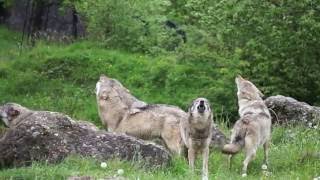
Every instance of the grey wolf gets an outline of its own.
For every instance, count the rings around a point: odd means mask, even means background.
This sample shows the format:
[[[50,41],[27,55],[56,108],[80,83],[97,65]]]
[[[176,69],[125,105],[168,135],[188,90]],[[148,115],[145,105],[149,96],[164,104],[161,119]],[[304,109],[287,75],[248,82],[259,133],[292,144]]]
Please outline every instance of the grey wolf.
[[[269,111],[262,98],[264,96],[261,92],[254,84],[238,75],[235,80],[237,87],[237,93],[240,119],[236,121],[231,134],[231,142],[223,147],[222,152],[225,153],[230,154],[229,159],[229,164],[230,168],[233,155],[239,152],[243,147],[245,151],[245,160],[243,161],[242,176],[247,176],[247,167],[250,162],[254,159],[257,150],[259,146],[263,145],[264,151],[264,161],[262,167],[263,169],[267,169],[268,163],[268,152],[269,144],[271,133],[271,117]]]
[[[7,127],[12,128],[17,126],[24,120],[30,116],[35,115],[42,111],[34,111],[15,103],[7,103],[1,106],[0,107],[0,118],[4,123]],[[94,131],[98,131],[99,129],[93,124],[89,122],[85,121],[80,121],[80,120],[76,122],[82,127]],[[44,112],[50,113],[54,113],[55,112],[43,111]]]
[[[190,168],[194,171],[194,162],[197,154],[202,154],[203,159],[202,176],[203,180],[208,180],[208,167],[209,151],[209,147],[212,135],[213,125],[213,114],[211,110],[209,101],[204,98],[196,98],[192,103],[189,108],[188,113],[188,120],[182,126],[185,143],[188,149],[188,159]]]
[[[17,125],[27,116],[31,115],[32,113],[32,111],[18,104],[14,103],[7,103],[2,106],[0,106],[0,117],[7,127],[13,127]]]
[[[139,100],[130,94],[129,90],[124,87],[120,82],[104,75],[101,75],[99,80],[96,85],[96,96],[100,118],[103,124],[109,131],[114,132],[125,133],[132,136],[147,140],[158,138],[162,139],[169,150],[174,153],[181,155],[183,153],[185,146],[181,136],[180,121],[186,121],[187,117],[187,113],[177,107],[168,105],[158,104],[151,105]]]

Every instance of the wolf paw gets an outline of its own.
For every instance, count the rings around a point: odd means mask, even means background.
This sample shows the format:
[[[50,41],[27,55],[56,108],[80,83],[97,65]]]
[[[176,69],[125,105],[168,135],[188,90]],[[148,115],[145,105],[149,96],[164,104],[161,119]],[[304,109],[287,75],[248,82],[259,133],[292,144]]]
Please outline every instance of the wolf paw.
[[[242,177],[247,177],[247,175],[248,174],[244,173],[243,172]]]

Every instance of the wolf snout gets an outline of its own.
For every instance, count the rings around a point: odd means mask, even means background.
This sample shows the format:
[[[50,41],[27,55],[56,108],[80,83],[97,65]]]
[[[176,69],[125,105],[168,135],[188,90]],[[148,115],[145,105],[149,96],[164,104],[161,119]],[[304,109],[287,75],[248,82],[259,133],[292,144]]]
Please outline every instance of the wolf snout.
[[[205,107],[204,102],[205,101],[201,100],[197,108],[198,110],[198,112],[203,113],[204,112],[206,108]]]

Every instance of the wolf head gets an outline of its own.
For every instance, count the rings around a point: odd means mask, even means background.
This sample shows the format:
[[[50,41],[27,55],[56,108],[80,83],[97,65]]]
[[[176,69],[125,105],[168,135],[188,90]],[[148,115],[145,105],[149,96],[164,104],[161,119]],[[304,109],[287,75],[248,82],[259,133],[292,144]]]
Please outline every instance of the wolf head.
[[[96,84],[96,88],[95,90],[96,96],[102,99],[106,100],[111,97],[115,97],[119,96],[119,93],[129,93],[129,90],[124,87],[123,86],[120,82],[114,79],[108,77],[104,75],[101,75],[99,80]]]
[[[132,95],[131,95],[129,90],[124,87],[120,82],[115,79],[110,78],[104,75],[101,75],[99,80],[96,84],[96,91],[95,89],[98,105],[102,107],[100,108],[111,110],[112,108],[115,112],[116,111],[124,113],[123,111],[129,111],[134,114],[135,113],[140,112],[139,108],[145,107],[147,104],[144,102],[137,99]]]
[[[239,100],[243,99],[254,100],[262,100],[262,98],[264,95],[254,84],[238,75],[235,79],[235,80],[237,87],[237,95]]]
[[[0,119],[4,122],[7,127],[11,127],[11,126],[16,118],[17,118],[22,114],[30,110],[18,104],[14,103],[8,103],[1,106],[0,107]]]
[[[210,107],[210,102],[205,98],[198,98],[194,100],[189,108],[188,112],[190,116],[195,117],[204,117],[199,119],[203,119],[207,120],[207,119],[212,117],[212,111]]]

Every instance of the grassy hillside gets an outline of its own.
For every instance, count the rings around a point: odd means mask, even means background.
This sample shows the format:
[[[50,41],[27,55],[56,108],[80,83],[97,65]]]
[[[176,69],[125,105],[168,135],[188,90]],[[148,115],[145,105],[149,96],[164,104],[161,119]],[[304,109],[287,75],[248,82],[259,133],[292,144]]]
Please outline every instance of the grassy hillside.
[[[213,108],[223,116],[216,117],[216,121],[222,121],[229,111],[224,112],[226,107],[236,109],[235,102],[231,104],[223,104],[225,98],[235,97],[233,76],[237,71],[225,75],[223,66],[218,73],[210,74],[209,68],[200,63],[194,64],[178,61],[174,55],[152,57],[139,54],[129,54],[121,51],[106,49],[102,47],[96,42],[81,41],[70,45],[52,44],[40,42],[33,48],[25,48],[21,51],[18,47],[19,34],[12,33],[0,27],[0,103],[11,102],[16,102],[28,107],[39,110],[46,110],[63,112],[77,119],[88,120],[100,126],[95,99],[94,88],[99,75],[103,73],[119,80],[138,98],[151,103],[163,103],[177,105],[185,109],[192,99],[199,96],[208,97],[213,103]],[[174,160],[172,165],[163,169],[153,170],[126,162],[115,160],[108,162],[108,167],[104,169],[100,167],[100,162],[93,159],[85,159],[77,157],[70,157],[61,164],[51,165],[35,163],[30,167],[0,170],[0,179],[63,179],[72,175],[89,175],[99,178],[112,176],[120,169],[124,169],[124,176],[130,179],[199,179],[201,170],[201,164],[199,161],[194,175],[189,171],[186,161],[178,158]],[[273,138],[270,155],[270,179],[310,179],[320,176],[320,160],[307,156],[303,157],[306,152],[319,152],[320,146],[319,138],[320,134],[319,129],[305,129],[301,127],[287,128],[275,126],[273,130]],[[238,155],[235,159],[233,168],[228,170],[225,156],[218,152],[213,152],[210,156],[210,179],[240,179],[240,170],[242,165],[243,155]],[[266,179],[260,169],[263,157],[260,149],[255,161],[250,165],[248,179]],[[223,126],[227,133],[230,131]],[[225,91],[226,87],[230,91]]]
[[[19,38],[17,34],[13,34],[2,28],[1,33],[4,38],[2,46],[5,47],[2,53],[0,65],[0,102],[14,101],[29,107],[39,109],[45,109],[64,112],[74,117],[81,119],[90,119],[99,124],[95,103],[94,88],[100,74],[105,74],[110,77],[118,79],[126,87],[137,97],[149,103],[163,103],[176,105],[185,109],[194,98],[202,96],[209,98],[217,115],[229,118],[236,110],[234,78],[238,71],[231,71],[226,73],[227,70],[223,63],[215,72],[209,70],[216,64],[208,66],[204,63],[191,63],[178,61],[176,56],[172,55],[154,57],[138,54],[129,54],[121,51],[104,49],[98,43],[85,41],[76,43],[69,45],[49,45],[43,42],[39,42],[33,49],[25,48],[22,50],[18,49],[17,43]],[[9,36],[11,41],[7,40]]]

